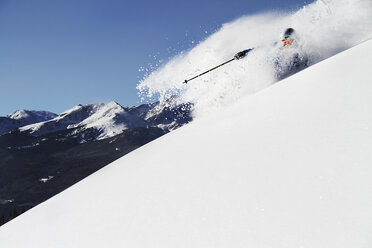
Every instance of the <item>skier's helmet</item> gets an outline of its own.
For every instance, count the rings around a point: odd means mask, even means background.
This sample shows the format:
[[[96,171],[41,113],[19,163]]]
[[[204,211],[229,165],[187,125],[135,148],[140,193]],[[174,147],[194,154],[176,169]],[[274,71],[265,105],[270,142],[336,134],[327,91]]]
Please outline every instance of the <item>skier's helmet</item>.
[[[294,36],[295,30],[292,28],[287,28],[283,34],[282,41],[281,39],[283,46],[288,46],[292,45],[292,44],[294,41]]]
[[[289,39],[288,38],[292,37],[293,33],[294,35],[295,30],[293,28],[290,28],[286,29],[283,35],[284,40],[285,39]]]

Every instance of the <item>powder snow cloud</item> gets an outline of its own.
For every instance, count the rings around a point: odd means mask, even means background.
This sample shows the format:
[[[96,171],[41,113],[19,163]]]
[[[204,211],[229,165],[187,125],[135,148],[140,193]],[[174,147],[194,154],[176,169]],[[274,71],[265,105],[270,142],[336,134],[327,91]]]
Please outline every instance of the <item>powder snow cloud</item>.
[[[223,24],[221,28],[191,49],[183,52],[176,56],[167,63],[153,71],[142,80],[137,87],[140,95],[144,99],[150,99],[156,97],[163,101],[174,95],[178,95],[177,103],[188,102],[193,102],[195,106],[195,117],[212,112],[219,108],[230,105],[242,97],[254,93],[275,83],[273,63],[276,56],[277,45],[282,33],[286,28],[291,27],[295,29],[301,41],[301,45],[308,55],[312,64],[316,63],[372,37],[372,0],[319,0],[294,12],[270,12],[241,17],[231,22]],[[256,49],[245,59],[230,63],[185,85],[183,81],[233,57],[235,53],[248,48]]]

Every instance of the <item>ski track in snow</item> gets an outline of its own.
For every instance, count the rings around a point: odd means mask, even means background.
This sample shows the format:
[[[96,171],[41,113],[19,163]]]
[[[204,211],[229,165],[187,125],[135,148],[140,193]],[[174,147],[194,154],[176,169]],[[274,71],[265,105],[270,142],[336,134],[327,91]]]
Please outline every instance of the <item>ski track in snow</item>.
[[[221,107],[228,106],[244,96],[252,94],[275,83],[273,63],[277,56],[278,48],[274,44],[280,40],[281,33],[288,27],[293,27],[299,36],[303,50],[309,57],[312,65],[316,63],[362,42],[372,37],[372,0],[347,0],[343,1],[331,0],[318,0],[292,13],[275,12],[265,13],[249,16],[245,16],[224,25],[216,32],[190,50],[183,52],[145,77],[137,87],[143,101],[151,101],[154,97],[164,101],[173,95],[179,95],[176,103],[191,102],[195,104],[194,118],[200,117],[206,114],[214,112]],[[232,58],[236,52],[252,47],[257,48],[246,58],[226,65],[193,81],[186,85],[181,82]]]

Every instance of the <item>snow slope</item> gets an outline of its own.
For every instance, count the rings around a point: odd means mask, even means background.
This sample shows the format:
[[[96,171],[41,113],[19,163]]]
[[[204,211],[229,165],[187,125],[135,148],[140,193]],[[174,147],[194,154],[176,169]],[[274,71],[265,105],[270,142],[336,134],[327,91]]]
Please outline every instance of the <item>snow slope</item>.
[[[1,247],[162,247],[232,247],[289,248],[308,247],[347,248],[370,247],[372,243],[372,115],[372,77],[370,71],[372,56],[372,39],[307,69],[252,96],[244,98],[217,115],[198,120],[132,152],[65,191],[0,228]]]

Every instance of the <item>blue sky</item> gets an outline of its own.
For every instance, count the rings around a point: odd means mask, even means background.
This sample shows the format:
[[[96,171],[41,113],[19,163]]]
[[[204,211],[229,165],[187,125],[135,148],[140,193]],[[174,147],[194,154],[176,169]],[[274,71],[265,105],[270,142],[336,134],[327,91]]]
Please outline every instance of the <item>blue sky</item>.
[[[0,117],[19,109],[46,110],[59,113],[78,104],[116,101],[125,107],[139,104],[136,87],[142,76],[138,69],[154,62],[154,55],[158,59],[167,59],[185,49],[191,48],[191,41],[200,41],[223,24],[244,15],[271,10],[295,10],[311,1],[298,0],[266,1],[211,0],[201,1],[196,0],[180,1],[161,0],[157,1],[92,0],[0,0]]]

